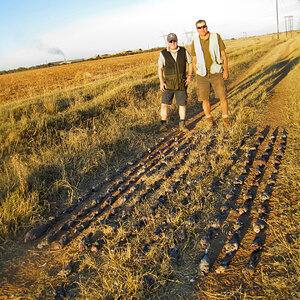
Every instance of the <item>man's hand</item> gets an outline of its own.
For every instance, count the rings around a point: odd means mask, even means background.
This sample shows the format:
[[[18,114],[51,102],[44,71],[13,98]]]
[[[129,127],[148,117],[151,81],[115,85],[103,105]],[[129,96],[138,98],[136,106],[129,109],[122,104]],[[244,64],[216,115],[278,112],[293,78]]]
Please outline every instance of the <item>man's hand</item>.
[[[166,85],[165,82],[161,82],[163,83],[160,83],[160,89],[163,93],[166,89]]]
[[[229,76],[228,70],[224,70],[223,73],[223,79],[226,80],[230,77]]]
[[[189,85],[191,81],[191,77],[187,77],[187,79],[185,81],[185,85],[188,86]]]

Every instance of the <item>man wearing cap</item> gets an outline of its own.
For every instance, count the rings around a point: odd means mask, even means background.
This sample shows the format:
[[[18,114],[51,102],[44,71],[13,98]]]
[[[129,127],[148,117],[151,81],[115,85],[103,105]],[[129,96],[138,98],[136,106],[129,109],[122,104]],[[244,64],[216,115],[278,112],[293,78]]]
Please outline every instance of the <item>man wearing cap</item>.
[[[160,54],[158,61],[158,74],[160,82],[160,90],[162,91],[161,118],[161,124],[160,131],[167,131],[167,124],[166,124],[168,112],[168,107],[172,102],[174,96],[175,96],[176,102],[179,107],[179,118],[180,116],[179,127],[180,130],[187,131],[185,124],[187,95],[187,87],[191,81],[192,75],[192,58],[188,51],[183,47],[178,47],[178,40],[176,34],[170,33],[167,37],[168,46]],[[188,74],[186,77],[186,64],[188,64]]]
[[[196,75],[198,100],[203,102],[203,109],[209,126],[212,127],[214,123],[211,113],[210,100],[209,102],[210,86],[213,87],[216,97],[220,99],[220,103],[222,112],[222,119],[225,127],[229,127],[228,110],[228,104],[225,91],[226,91],[224,80],[227,80],[229,76],[228,69],[228,62],[225,50],[225,46],[219,34],[209,32],[207,29],[206,21],[200,19],[196,24],[198,35],[192,43],[191,54],[193,58],[193,68]]]

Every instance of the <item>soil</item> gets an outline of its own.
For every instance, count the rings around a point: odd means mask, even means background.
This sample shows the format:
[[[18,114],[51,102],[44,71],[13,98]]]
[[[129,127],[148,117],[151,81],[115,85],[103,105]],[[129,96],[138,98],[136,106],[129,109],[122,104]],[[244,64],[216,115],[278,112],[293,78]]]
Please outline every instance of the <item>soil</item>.
[[[252,243],[256,235],[252,228],[253,222],[259,218],[259,209],[261,202],[257,200],[251,203],[252,207],[250,213],[240,214],[233,208],[221,221],[221,230],[212,232],[217,239],[212,238],[209,252],[211,263],[210,270],[205,277],[196,279],[196,284],[199,294],[199,298],[212,299],[218,293],[236,289],[251,282],[255,267],[246,267],[253,254],[259,256],[259,260],[263,259],[264,253],[260,247],[255,253]],[[0,263],[1,268],[0,279],[0,297],[7,298],[20,298],[33,288],[38,289],[39,283],[45,284],[45,274],[49,268],[55,277],[59,269],[54,266],[59,261],[66,261],[74,244],[78,243],[75,227],[70,229],[70,242],[65,248],[60,244],[52,243],[50,248],[36,250],[37,245],[41,243],[41,239],[24,244],[23,241],[18,241],[3,252]],[[243,196],[247,190],[255,188],[257,195],[261,193],[267,184],[269,173],[265,173],[259,180],[254,172],[259,163],[259,159],[263,154],[267,146],[270,137],[274,131],[278,137],[273,146],[272,159],[278,154],[279,140],[283,133],[282,129],[288,123],[285,111],[288,90],[286,86],[291,74],[290,62],[287,58],[294,49],[295,45],[291,42],[287,42],[283,45],[278,46],[276,50],[282,62],[282,75],[269,93],[268,102],[259,126],[265,133],[265,138],[258,146],[252,170],[246,178],[243,186],[237,185],[237,191],[234,206],[237,208],[242,206],[245,200]],[[238,233],[238,237],[241,241],[237,250],[233,251],[230,257],[222,245],[226,244],[236,232],[228,224],[235,224],[237,220],[242,220],[244,225]],[[269,59],[267,54],[229,87],[229,92],[239,89],[247,78],[251,78],[262,61]],[[188,135],[183,133],[173,133],[156,148],[167,149],[167,142],[172,143],[172,135],[176,135],[179,141],[185,142]],[[264,248],[273,243],[273,237],[269,232],[270,228],[261,230],[261,238]],[[197,123],[204,122],[202,112],[190,120],[187,126],[192,130],[197,127]],[[272,219],[276,222],[277,215],[275,214],[272,199],[268,199],[269,210],[265,217],[267,219]],[[60,227],[67,218],[62,216],[57,225],[49,230],[55,233],[60,237],[65,236],[59,231]],[[79,225],[92,219],[92,214],[86,213],[91,218],[78,217]],[[133,163],[128,165],[127,173],[139,164]],[[75,216],[83,212],[77,206],[73,212]],[[226,265],[226,258],[231,264],[220,271],[221,264]],[[144,165],[151,161],[148,157],[144,158]],[[258,292],[254,284],[253,289],[253,297]],[[141,177],[137,176],[135,184],[141,182]],[[270,169],[273,160],[269,159],[267,163]],[[106,215],[114,211],[108,208]],[[118,196],[120,192],[119,190],[113,195]],[[106,210],[105,203],[100,206]],[[118,201],[122,204],[122,197]],[[299,71],[299,65],[295,68]],[[276,182],[277,186],[281,182]],[[258,187],[254,184],[258,182]]]

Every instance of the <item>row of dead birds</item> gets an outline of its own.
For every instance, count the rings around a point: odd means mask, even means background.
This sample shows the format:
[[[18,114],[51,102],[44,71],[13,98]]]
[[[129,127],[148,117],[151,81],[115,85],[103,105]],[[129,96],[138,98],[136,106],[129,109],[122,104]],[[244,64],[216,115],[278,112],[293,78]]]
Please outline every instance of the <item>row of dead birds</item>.
[[[275,184],[276,176],[286,147],[287,137],[285,130],[281,131],[281,138],[276,157],[274,158],[273,162],[273,168],[271,173],[267,181],[267,184],[264,190],[260,195],[260,206],[258,209],[259,214],[257,220],[253,224],[253,229],[256,234],[252,242],[251,247],[252,250],[249,261],[247,262],[246,266],[243,270],[243,272],[249,274],[253,274],[255,268],[259,260],[259,255],[262,249],[262,236],[266,228],[266,221],[268,210],[268,206],[269,200],[271,196],[272,190]]]
[[[91,252],[97,252],[104,246],[105,242],[103,238],[96,240],[96,242],[92,242],[93,234],[91,233],[79,240],[78,249],[81,251],[87,250],[89,248]],[[165,194],[160,196],[151,208],[153,212],[161,205],[163,205],[167,202],[168,194],[171,194],[175,191],[179,184],[182,184],[185,180],[187,176],[187,172],[181,174],[174,182],[170,184],[170,188],[165,191]],[[58,276],[65,277],[69,276],[73,272],[74,268],[74,263],[72,259],[62,270],[58,272]],[[143,284],[146,288],[153,285],[155,282],[153,275],[149,274],[145,274],[143,278]],[[68,285],[63,284],[58,287],[55,293],[55,298],[59,299],[60,294],[61,295],[65,296]],[[148,220],[142,219],[132,226],[138,230],[145,226]],[[161,235],[167,223],[164,223],[161,228],[157,229],[154,233],[157,237],[153,238],[153,243],[156,241],[158,236]],[[177,247],[172,247],[169,252],[170,257],[176,259],[178,252]],[[145,255],[150,249],[150,244],[145,244],[143,248],[140,252],[140,254]],[[182,240],[185,239],[185,231],[184,229],[177,232],[178,239]],[[128,236],[124,239],[119,241],[115,246],[120,248],[127,240]],[[188,186],[192,183],[188,182],[186,186]],[[191,223],[193,218],[189,218],[189,220]],[[194,165],[198,164],[195,160]],[[192,166],[187,169],[191,170]]]
[[[88,244],[93,246],[90,248],[92,252],[96,252],[102,247],[104,243],[102,238],[91,244],[91,240],[92,236],[90,233],[88,236],[81,239],[79,243],[79,248],[83,250],[87,249]],[[185,227],[195,224],[197,216],[194,212],[186,221],[183,227],[177,230],[175,236],[177,237],[176,239],[179,243],[185,239],[186,235]],[[188,174],[182,174],[178,180],[175,180],[174,184],[169,185],[172,187],[166,191],[170,193],[174,192],[178,185],[178,183],[184,181],[187,175]],[[147,286],[154,284],[154,279],[152,275],[148,274],[144,276],[144,284]],[[178,255],[178,249],[175,245],[169,250],[169,254],[172,259],[176,259]],[[200,270],[205,268],[205,264],[207,267],[208,249],[205,254],[200,263]],[[222,215],[226,214],[229,209],[229,204],[222,206],[220,210]],[[167,199],[167,195],[162,195],[164,196],[159,197],[157,206],[164,203]],[[211,228],[215,229],[219,228],[220,224],[220,219],[213,222],[212,221]],[[62,270],[60,273],[69,276],[71,263],[67,265],[66,270]],[[162,228],[160,228],[154,233],[159,235],[163,232],[163,227],[167,224],[163,224]],[[145,253],[149,250],[150,245],[146,244],[142,252]],[[246,134],[241,142],[241,147],[245,142],[245,140],[251,135]],[[187,183],[187,189],[189,190],[190,183]],[[146,224],[145,219],[141,224]],[[189,172],[192,168],[191,166],[188,168]],[[120,241],[119,245],[122,245],[122,241]],[[233,163],[236,160],[231,159]],[[236,153],[232,156],[236,157]],[[137,222],[140,224],[142,222]],[[209,270],[209,263],[208,268]],[[199,157],[198,160],[199,163]],[[197,164],[197,162],[194,163]],[[139,225],[136,226],[139,227]]]
[[[39,238],[51,230],[64,214],[68,214],[72,213],[75,209],[93,193],[99,190],[103,186],[114,179],[118,175],[124,173],[127,168],[139,162],[141,167],[143,167],[143,163],[141,163],[141,157],[145,157],[147,152],[150,153],[160,145],[163,141],[163,140],[157,143],[156,147],[151,147],[141,155],[136,160],[129,163],[124,167],[119,169],[116,174],[108,176],[105,180],[96,187],[94,187],[84,196],[79,198],[77,202],[68,208],[63,211],[58,213],[54,216],[49,218],[50,221],[42,225],[32,229],[25,235],[25,242],[31,241]],[[124,192],[133,181],[131,179],[128,185],[123,184],[127,181],[129,176],[124,177],[124,176],[119,179],[117,184],[113,184],[108,190],[106,194],[99,197],[94,201],[91,206],[80,211],[76,215],[76,217],[74,217],[62,226],[61,225],[60,229],[69,229],[78,224],[78,220],[89,213],[94,209],[100,204],[106,200],[110,205],[117,200],[111,194],[115,191]],[[56,230],[55,234],[51,233],[46,236],[44,240],[38,246],[39,249],[47,245],[54,240],[60,230]],[[175,142],[180,142],[180,139],[176,136],[167,141],[165,147],[162,149],[166,149]],[[133,186],[130,194],[127,198],[132,194],[139,189],[142,183]],[[62,238],[58,244],[66,244],[67,238]],[[134,172],[137,172],[138,167],[132,168]],[[147,161],[153,158],[154,157],[150,156]],[[159,154],[160,153],[165,150],[159,150]],[[178,147],[180,150],[184,147]],[[187,141],[191,142],[191,138]],[[187,144],[185,142],[185,147]],[[131,170],[130,174],[133,172]]]
[[[200,161],[200,157],[197,157],[194,162],[189,165],[186,172],[183,173],[165,190],[165,194],[160,196],[157,200],[157,203],[151,206],[152,213],[155,213],[155,211],[160,205],[164,205],[167,201],[168,195],[174,193],[180,184],[186,181],[187,173],[191,171],[195,165],[198,165]],[[103,247],[105,241],[101,238],[96,241],[97,242],[92,243],[92,239],[93,235],[91,233],[87,236],[82,238],[79,242],[78,246],[81,251],[85,250],[89,247],[92,252],[96,252]],[[190,226],[195,224],[197,216],[194,212],[190,217],[188,217],[182,228],[178,228],[175,233],[175,238],[178,242],[182,242],[186,237],[186,228]],[[153,239],[152,244],[145,244],[143,248],[139,253],[143,255],[150,250],[150,246],[157,241],[159,236],[165,231],[168,224],[167,220],[162,226],[155,231]],[[178,249],[174,244],[169,250],[169,255],[171,259],[176,260],[178,256]],[[153,285],[155,281],[153,276],[150,274],[146,274],[144,277],[144,285],[147,286]],[[63,276],[67,276],[71,274],[70,269],[71,271],[72,261],[63,269],[58,273]],[[138,230],[145,226],[148,221],[143,218],[133,225],[134,228]],[[121,240],[114,246],[119,247],[123,245],[123,243],[127,242],[130,235],[129,235],[124,239]],[[186,198],[189,195],[191,182],[187,182],[185,190],[186,190]],[[145,198],[145,194],[141,194],[139,202],[141,202]],[[172,208],[170,211],[170,217],[176,212],[176,208],[174,212]],[[187,158],[183,156],[182,159],[184,160]],[[182,201],[183,206],[185,201]]]
[[[270,140],[265,149],[259,161],[264,161],[264,163],[259,165],[260,167],[260,172],[257,172],[256,168],[255,177],[252,184],[248,190],[244,194],[244,204],[238,209],[239,217],[234,227],[235,230],[233,235],[230,240],[226,243],[224,247],[226,251],[225,256],[221,261],[220,266],[216,270],[217,273],[223,273],[229,265],[232,259],[234,253],[238,250],[240,242],[241,233],[243,229],[245,215],[249,210],[254,199],[255,195],[253,190],[257,183],[262,177],[265,164],[268,160],[273,149],[274,144],[276,137],[274,133],[270,136]],[[258,143],[256,143],[254,147],[252,147],[248,153],[246,163],[247,164],[249,160],[252,164],[256,152],[258,148]],[[254,225],[254,231],[260,230],[266,226],[263,220],[259,219]],[[255,239],[251,246],[251,250],[255,247],[259,247],[260,240]],[[260,142],[264,139],[260,134],[258,138]]]
[[[251,246],[252,251],[250,259],[246,267],[253,269],[255,264],[257,261],[257,255],[261,248],[261,240],[258,235],[266,226],[265,220],[266,212],[266,202],[269,199],[271,190],[275,183],[275,177],[285,148],[286,138],[286,133],[283,131],[281,135],[282,139],[280,144],[278,153],[273,162],[274,166],[273,171],[268,180],[265,191],[262,193],[260,198],[264,201],[258,211],[259,215],[258,220],[253,225],[253,229],[256,234]],[[251,188],[244,194],[245,203],[239,210],[239,219],[234,226],[235,231],[232,237],[225,245],[226,253],[225,258],[221,261],[220,265],[216,270],[217,273],[223,273],[229,264],[235,251],[237,251],[239,246],[239,241],[243,223],[240,219],[249,209],[249,205],[254,198],[254,194]],[[207,247],[212,237],[213,231],[219,228],[222,214],[227,212],[229,205],[228,200],[232,200],[235,196],[236,189],[234,186],[226,196],[227,202],[220,208],[221,212],[221,215],[217,217],[211,225],[209,233],[202,239],[202,246]],[[199,271],[200,275],[205,276],[209,271],[210,267],[210,263],[208,250],[207,248],[202,258],[199,265]],[[264,140],[263,132],[260,132],[256,143],[247,154],[246,159],[246,166],[250,167],[253,162],[254,154],[258,147],[258,144]],[[274,133],[270,136],[270,141],[265,150],[261,159],[265,162],[267,161],[272,150],[276,137]],[[255,182],[257,182],[262,173],[263,172],[256,173]],[[242,182],[236,180],[234,185],[240,186]],[[246,174],[244,171],[242,175]],[[243,182],[245,178],[242,181]]]

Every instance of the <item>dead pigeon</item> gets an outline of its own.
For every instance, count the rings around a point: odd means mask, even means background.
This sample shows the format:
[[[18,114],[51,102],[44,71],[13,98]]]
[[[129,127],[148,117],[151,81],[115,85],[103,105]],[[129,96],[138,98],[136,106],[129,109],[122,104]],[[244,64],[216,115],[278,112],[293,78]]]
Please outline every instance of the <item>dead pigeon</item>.
[[[221,261],[220,266],[216,269],[216,273],[219,274],[224,273],[225,271],[228,267],[232,259],[232,253],[231,251],[227,253],[226,254],[225,258]]]
[[[52,222],[49,222],[40,226],[30,230],[25,236],[24,242],[27,243],[28,241],[32,241],[39,238],[40,237],[48,230],[53,226]]]
[[[210,265],[210,260],[208,254],[208,250],[206,249],[205,253],[200,262],[199,267],[199,269],[198,267],[201,276],[205,276],[209,271]]]
[[[235,232],[231,239],[225,244],[225,248],[228,252],[232,252],[238,250],[239,244],[239,234],[236,232]]]
[[[186,229],[184,228],[180,228],[175,232],[174,237],[176,241],[181,242],[185,240],[186,238]]]
[[[218,230],[220,227],[220,225],[221,221],[219,217],[215,218],[210,224],[210,228],[214,230]]]
[[[236,224],[234,226],[234,230],[236,231],[241,229],[243,225],[243,222],[239,220],[237,220]]]
[[[220,207],[220,210],[221,214],[225,214],[230,208],[229,204],[227,203],[226,203]]]
[[[248,212],[249,208],[249,204],[247,203],[246,202],[243,206],[238,209],[238,210],[239,215],[241,215]]]
[[[54,298],[56,300],[60,300],[65,299],[66,295],[65,283],[62,284],[62,285],[58,287],[55,291]]]
[[[257,221],[253,223],[253,229],[255,233],[259,233],[261,230],[265,228],[265,224],[264,221],[260,220],[257,220]]]
[[[260,238],[259,235],[256,235],[256,236],[251,245],[251,249],[254,251],[258,250],[262,248],[262,243]]]
[[[267,211],[267,206],[265,205],[261,205],[258,209],[258,213],[261,214],[265,214]]]
[[[260,198],[262,201],[265,201],[270,199],[270,193],[267,191],[265,191],[261,193]]]
[[[170,248],[169,253],[169,257],[174,260],[177,260],[178,258],[178,248],[174,245]]]
[[[48,246],[54,241],[56,236],[54,232],[49,232],[51,233],[48,233],[36,247],[38,248],[36,249],[41,249]]]
[[[78,246],[78,250],[81,252],[85,250],[87,250],[88,246],[90,245],[92,236],[94,234],[90,233],[89,235],[82,238],[79,242]]]
[[[209,244],[212,238],[213,232],[213,230],[210,230],[200,241],[200,243],[202,247],[202,248],[206,248]]]
[[[97,240],[94,244],[93,244],[91,248],[91,252],[95,253],[99,251],[104,244],[104,240],[102,239]]]
[[[60,271],[57,275],[59,276],[63,276],[67,277],[68,276],[72,273],[73,269],[73,261],[71,260],[65,268]]]

